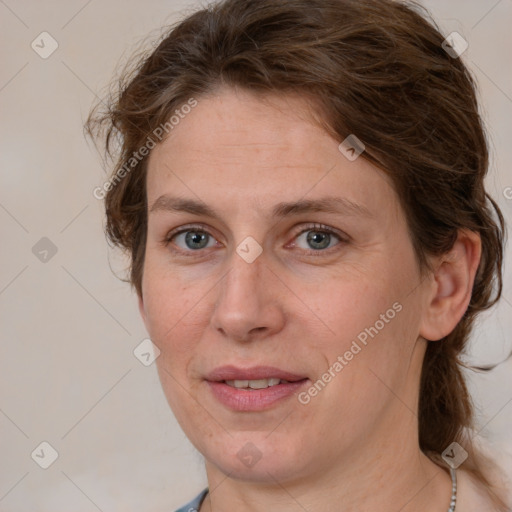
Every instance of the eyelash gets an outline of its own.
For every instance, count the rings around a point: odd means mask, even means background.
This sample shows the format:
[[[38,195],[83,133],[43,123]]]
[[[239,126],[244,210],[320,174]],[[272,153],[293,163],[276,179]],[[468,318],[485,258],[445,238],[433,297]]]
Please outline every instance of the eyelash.
[[[336,250],[338,246],[348,242],[348,236],[343,236],[338,232],[327,226],[320,224],[311,224],[304,227],[293,236],[294,239],[308,231],[316,231],[322,233],[327,233],[338,238],[340,243],[337,244],[333,247],[321,250],[305,250],[307,254],[317,257],[322,256],[326,254],[330,254],[332,250]],[[163,241],[164,246],[169,248],[169,246],[173,238],[183,233],[192,232],[206,234],[215,239],[209,232],[199,225],[187,225],[178,230],[172,231],[167,235]],[[179,249],[170,248],[170,250],[174,253],[194,258],[202,257],[203,255],[193,253],[200,253],[204,250],[198,250],[194,251],[190,250],[186,251]]]

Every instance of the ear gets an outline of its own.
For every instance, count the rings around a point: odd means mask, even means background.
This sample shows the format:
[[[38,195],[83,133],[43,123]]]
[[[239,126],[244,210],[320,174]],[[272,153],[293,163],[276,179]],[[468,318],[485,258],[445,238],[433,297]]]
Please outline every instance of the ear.
[[[436,341],[448,335],[456,326],[468,308],[472,293],[473,284],[480,260],[481,254],[481,239],[479,234],[468,230],[461,230],[453,247],[449,252],[439,257],[435,264],[437,270],[434,272],[432,286],[428,296],[421,324],[420,335],[427,340]]]

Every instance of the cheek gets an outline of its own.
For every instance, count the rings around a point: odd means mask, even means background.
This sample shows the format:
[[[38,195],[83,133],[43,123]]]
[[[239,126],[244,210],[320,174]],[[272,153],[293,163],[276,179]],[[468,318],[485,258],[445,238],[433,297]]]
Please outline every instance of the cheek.
[[[143,289],[144,305],[147,329],[152,341],[160,348],[162,357],[158,357],[158,362],[165,361],[167,366],[173,369],[182,367],[187,356],[193,349],[195,338],[191,331],[198,329],[197,315],[201,307],[201,300],[200,287],[188,286],[174,275],[159,270],[149,264],[144,275]],[[204,288],[201,293],[204,297]]]
[[[174,270],[167,259],[162,255],[161,251],[148,247],[144,264],[143,293],[146,313],[152,326],[159,329],[172,326],[194,306],[194,295],[198,292],[196,284],[188,280],[186,270]],[[208,288],[204,287],[203,293]]]
[[[190,393],[194,393],[193,387],[196,383],[189,380],[189,369],[197,349],[197,342],[205,327],[200,323],[201,307],[205,303],[200,300],[201,296],[196,289],[202,287],[188,286],[184,285],[182,281],[174,276],[150,270],[145,275],[144,290],[144,304],[146,315],[146,325],[150,338],[160,350],[160,356],[155,360],[161,384],[168,402],[182,426],[187,427],[187,417],[192,417],[199,413],[196,402],[190,400]]]
[[[330,333],[331,337],[346,340],[353,339],[366,328],[374,325],[386,311],[390,309],[399,296],[399,292],[387,277],[389,270],[375,265],[370,269],[358,269],[358,272],[345,273],[341,276],[324,281],[321,295],[318,290],[314,291],[315,295],[309,297],[314,309],[329,328],[326,332]]]
[[[322,321],[322,335],[311,337],[311,351],[322,352],[324,364],[329,368],[342,356],[348,363],[343,368],[344,373],[357,372],[350,378],[356,380],[367,379],[371,374],[368,369],[373,369],[379,375],[392,373],[394,368],[406,368],[408,364],[402,365],[398,364],[400,360],[409,358],[418,334],[418,298],[411,291],[411,285],[415,280],[414,266],[405,261],[402,265],[382,260],[372,262],[369,268],[353,267],[350,272],[325,282],[322,295],[316,290],[316,295],[310,296],[312,307]],[[347,372],[348,366],[353,369]]]

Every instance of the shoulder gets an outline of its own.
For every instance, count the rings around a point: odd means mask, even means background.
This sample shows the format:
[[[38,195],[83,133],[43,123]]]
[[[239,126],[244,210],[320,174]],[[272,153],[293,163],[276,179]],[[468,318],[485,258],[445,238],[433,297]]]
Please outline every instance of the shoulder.
[[[499,497],[508,504],[506,509],[500,508],[492,499],[492,491],[484,489],[469,472],[460,468],[457,471],[457,503],[456,508],[457,512],[480,512],[484,510],[490,512],[512,512],[512,506],[509,496],[501,495]]]
[[[178,512],[198,512],[201,504],[208,492],[208,488],[206,488],[197,496],[191,501],[182,507],[175,511]]]

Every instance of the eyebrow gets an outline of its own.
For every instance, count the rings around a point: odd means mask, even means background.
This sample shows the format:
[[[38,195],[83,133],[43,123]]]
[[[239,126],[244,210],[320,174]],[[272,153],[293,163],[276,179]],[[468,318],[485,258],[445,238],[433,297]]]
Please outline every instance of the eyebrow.
[[[374,218],[375,216],[369,209],[362,205],[354,202],[346,198],[328,196],[312,200],[301,200],[294,202],[282,202],[275,205],[272,211],[271,217],[275,219],[282,218],[307,213],[319,212]],[[220,216],[214,209],[202,202],[190,199],[186,199],[167,195],[162,195],[154,202],[149,211],[151,213],[160,211],[179,212],[189,213],[195,215],[213,218],[220,220]]]

